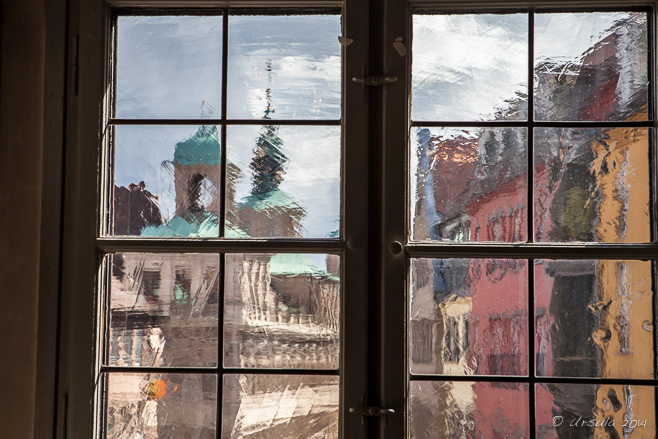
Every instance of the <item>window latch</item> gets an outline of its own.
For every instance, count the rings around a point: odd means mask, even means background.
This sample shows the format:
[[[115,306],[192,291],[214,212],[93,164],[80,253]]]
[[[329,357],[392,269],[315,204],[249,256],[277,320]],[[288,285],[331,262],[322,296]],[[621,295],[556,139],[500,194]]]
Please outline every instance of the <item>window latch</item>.
[[[373,417],[393,414],[396,412],[392,409],[384,409],[379,407],[367,406],[366,407],[356,408],[350,408],[349,411],[351,413],[357,413],[363,416],[368,416]]]
[[[353,77],[352,80],[356,83],[360,83],[364,85],[373,86],[378,86],[387,83],[397,82],[398,78],[394,76],[388,76],[384,77],[380,76],[369,76],[364,78]]]

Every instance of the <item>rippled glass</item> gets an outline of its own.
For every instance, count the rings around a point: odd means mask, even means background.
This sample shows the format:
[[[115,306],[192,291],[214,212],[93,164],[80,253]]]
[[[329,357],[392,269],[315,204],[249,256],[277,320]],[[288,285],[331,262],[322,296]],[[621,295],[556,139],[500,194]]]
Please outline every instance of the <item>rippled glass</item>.
[[[536,413],[535,411],[537,438],[543,439],[566,438],[656,438],[656,426],[655,387],[630,384],[623,385],[615,384],[535,384]]]
[[[412,80],[412,120],[463,121],[507,120],[527,120],[528,40],[528,14],[482,14],[438,15],[413,15]]]
[[[340,256],[324,254],[226,254],[224,318],[224,366],[247,368],[282,368],[337,369],[339,364],[340,308]]]
[[[117,20],[116,65],[116,105],[115,112],[117,118],[149,119],[160,118],[219,118],[221,105],[222,39],[222,16],[119,16]]]
[[[340,169],[341,147],[340,126],[281,126],[266,125],[262,126],[228,126],[227,141],[228,148],[226,218],[225,236],[231,238],[335,238],[339,237],[340,215]]]
[[[529,437],[529,418],[528,409],[529,395],[527,383],[459,382],[419,381],[411,381],[409,400],[409,430],[411,439],[462,438],[491,438],[524,439]]]
[[[535,307],[537,376],[620,378],[654,379],[654,353],[655,321],[653,302],[654,298],[651,262],[634,260],[536,260],[535,265]]]
[[[219,258],[218,254],[158,253],[118,253],[107,257],[110,279],[108,303],[109,329],[107,344],[109,364],[114,366],[189,367],[213,366],[217,363],[219,282]]]
[[[105,373],[107,387],[105,392],[106,404],[106,422],[105,439],[163,439],[184,438],[215,439],[217,406],[217,376],[212,374],[124,373]]]
[[[648,120],[649,70],[649,31],[646,12],[586,12],[582,13],[545,13],[535,14],[535,58],[534,63],[535,87],[535,119],[559,121],[603,121]]]
[[[311,438],[338,439],[339,435],[338,423],[339,417],[339,378],[332,376],[266,375],[236,375],[224,375],[223,390],[222,421],[222,439],[263,438],[307,439]]]
[[[113,186],[109,235],[123,235],[145,237],[219,237],[218,217],[221,193],[221,153],[219,127],[207,125],[199,126],[181,126],[122,125],[114,127],[115,139],[114,149]]]
[[[411,279],[409,340],[410,371],[417,374],[468,375],[527,375],[527,351],[528,335],[527,322],[528,264],[526,260],[499,259],[411,259]]]
[[[539,242],[567,242],[572,241],[614,243],[645,243],[650,241],[650,151],[649,147],[652,131],[648,128],[621,127],[617,128],[536,128],[534,132],[534,164],[535,168],[534,187],[535,240]]]
[[[421,127],[412,129],[411,136],[412,239],[422,241],[430,240],[435,241],[469,242],[473,241],[522,242],[526,240],[527,231],[527,130],[523,128],[430,128]]]
[[[228,91],[228,118],[236,119],[341,119],[341,46],[337,37],[342,35],[339,15],[308,15],[278,16],[229,16]]]

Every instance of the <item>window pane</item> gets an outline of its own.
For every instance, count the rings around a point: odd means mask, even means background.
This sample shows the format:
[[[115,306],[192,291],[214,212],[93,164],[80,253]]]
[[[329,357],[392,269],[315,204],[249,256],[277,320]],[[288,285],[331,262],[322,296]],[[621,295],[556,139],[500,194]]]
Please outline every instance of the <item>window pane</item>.
[[[565,438],[656,438],[655,403],[655,387],[631,385],[570,384],[537,384],[535,388],[537,437],[542,439]]]
[[[576,241],[613,243],[650,242],[650,214],[649,139],[652,132],[647,128],[536,128],[534,132],[535,140],[535,176],[534,180],[535,206],[535,240],[542,242],[561,242]]]
[[[162,373],[140,374],[110,373],[104,375],[107,380],[107,389],[106,438],[111,439],[137,438],[144,439],[163,439],[184,438],[215,439],[217,403],[217,377],[213,374],[170,374]]]
[[[411,439],[461,438],[495,438],[520,439],[529,437],[528,392],[528,384],[524,383],[460,382],[412,381],[410,385],[409,419]]]
[[[119,16],[118,20],[116,74],[116,118],[219,118],[221,106],[222,16]]]
[[[526,260],[499,259],[411,259],[410,346],[410,369],[412,373],[422,374],[469,375],[527,375],[528,312],[527,308],[528,280],[528,264]]]
[[[228,116],[233,119],[341,119],[341,47],[337,37],[342,35],[339,15],[299,15],[295,16],[231,16],[229,20],[228,101]]]
[[[338,439],[339,378],[330,376],[262,375],[224,375],[222,417],[222,439],[262,438],[309,439],[307,438]]]
[[[479,14],[475,15],[413,15],[412,107],[412,120],[463,121],[508,120],[527,120],[528,42],[528,14]]]
[[[224,315],[224,366],[248,368],[282,368],[337,369],[339,364],[340,306],[340,256],[324,254],[227,254]]]
[[[527,130],[523,128],[414,128],[412,132],[411,166],[413,202],[412,240],[452,241],[461,242],[478,241],[521,242],[526,240],[527,221],[526,217],[527,183]]]
[[[646,261],[622,260],[540,260],[535,262],[535,302],[537,375],[543,376],[590,377],[650,379],[654,378],[654,330],[652,264]]]
[[[112,278],[109,287],[109,364],[119,366],[215,366],[217,361],[219,283],[219,258],[217,254],[120,253],[107,257]]]
[[[339,237],[340,215],[340,168],[341,150],[340,127],[326,126],[228,126],[227,220],[226,237],[233,238],[298,237],[303,238],[335,238]]]
[[[221,186],[221,150],[219,140],[219,128],[215,126],[133,126],[121,125],[115,127],[114,178],[111,235],[125,235],[145,237],[217,237],[219,233],[218,217]]]
[[[540,120],[580,120],[587,121],[648,120],[648,37],[647,14],[643,12],[589,12],[585,13],[551,13],[535,15],[535,119]]]

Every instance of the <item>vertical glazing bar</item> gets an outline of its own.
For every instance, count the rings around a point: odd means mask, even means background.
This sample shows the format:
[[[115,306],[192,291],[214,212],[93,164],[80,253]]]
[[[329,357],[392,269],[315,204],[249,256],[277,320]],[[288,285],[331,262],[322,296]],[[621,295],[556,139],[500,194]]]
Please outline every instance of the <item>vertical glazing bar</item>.
[[[227,84],[228,62],[228,26],[229,22],[228,17],[229,13],[228,9],[223,9],[222,44],[222,67],[221,90],[221,117],[222,121],[220,137],[221,159],[220,175],[221,197],[219,217],[219,237],[225,237],[226,205],[226,199],[227,195],[226,184],[227,180],[226,175],[227,165],[227,147],[226,143],[227,135]]]
[[[535,350],[535,315],[534,292],[534,271],[535,259],[531,257],[528,261],[528,375],[529,381],[528,385],[529,397],[529,405],[528,409],[529,415],[529,434],[531,438],[536,437],[535,408],[535,385],[536,381]]]
[[[216,428],[216,438],[219,439],[222,437],[222,413],[223,395],[222,391],[223,379],[222,369],[223,371],[224,341],[224,307],[225,285],[225,253],[219,253],[219,268],[220,272],[218,277],[219,285],[218,323],[218,329],[217,372],[217,378],[216,382],[217,386],[216,401],[217,401]]]
[[[527,158],[528,162],[527,171],[527,205],[526,209],[527,227],[527,242],[534,242],[534,199],[534,154],[533,150],[534,146],[534,131],[533,127],[534,119],[534,10],[528,11],[528,80],[528,106],[527,115],[528,121],[527,144]]]

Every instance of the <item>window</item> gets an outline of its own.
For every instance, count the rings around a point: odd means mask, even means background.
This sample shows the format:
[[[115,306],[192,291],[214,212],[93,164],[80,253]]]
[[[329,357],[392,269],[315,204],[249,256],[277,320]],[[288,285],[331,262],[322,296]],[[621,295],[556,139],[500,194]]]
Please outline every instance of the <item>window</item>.
[[[287,437],[563,437],[609,432],[655,435],[655,278],[654,2],[601,8],[589,2],[387,2],[379,9],[363,1],[260,4],[256,2],[203,2],[183,8],[123,0],[109,5],[96,9],[85,4],[73,23],[69,119],[75,128],[68,147],[63,260],[61,351],[57,415],[71,437],[260,437],[270,434]]]

